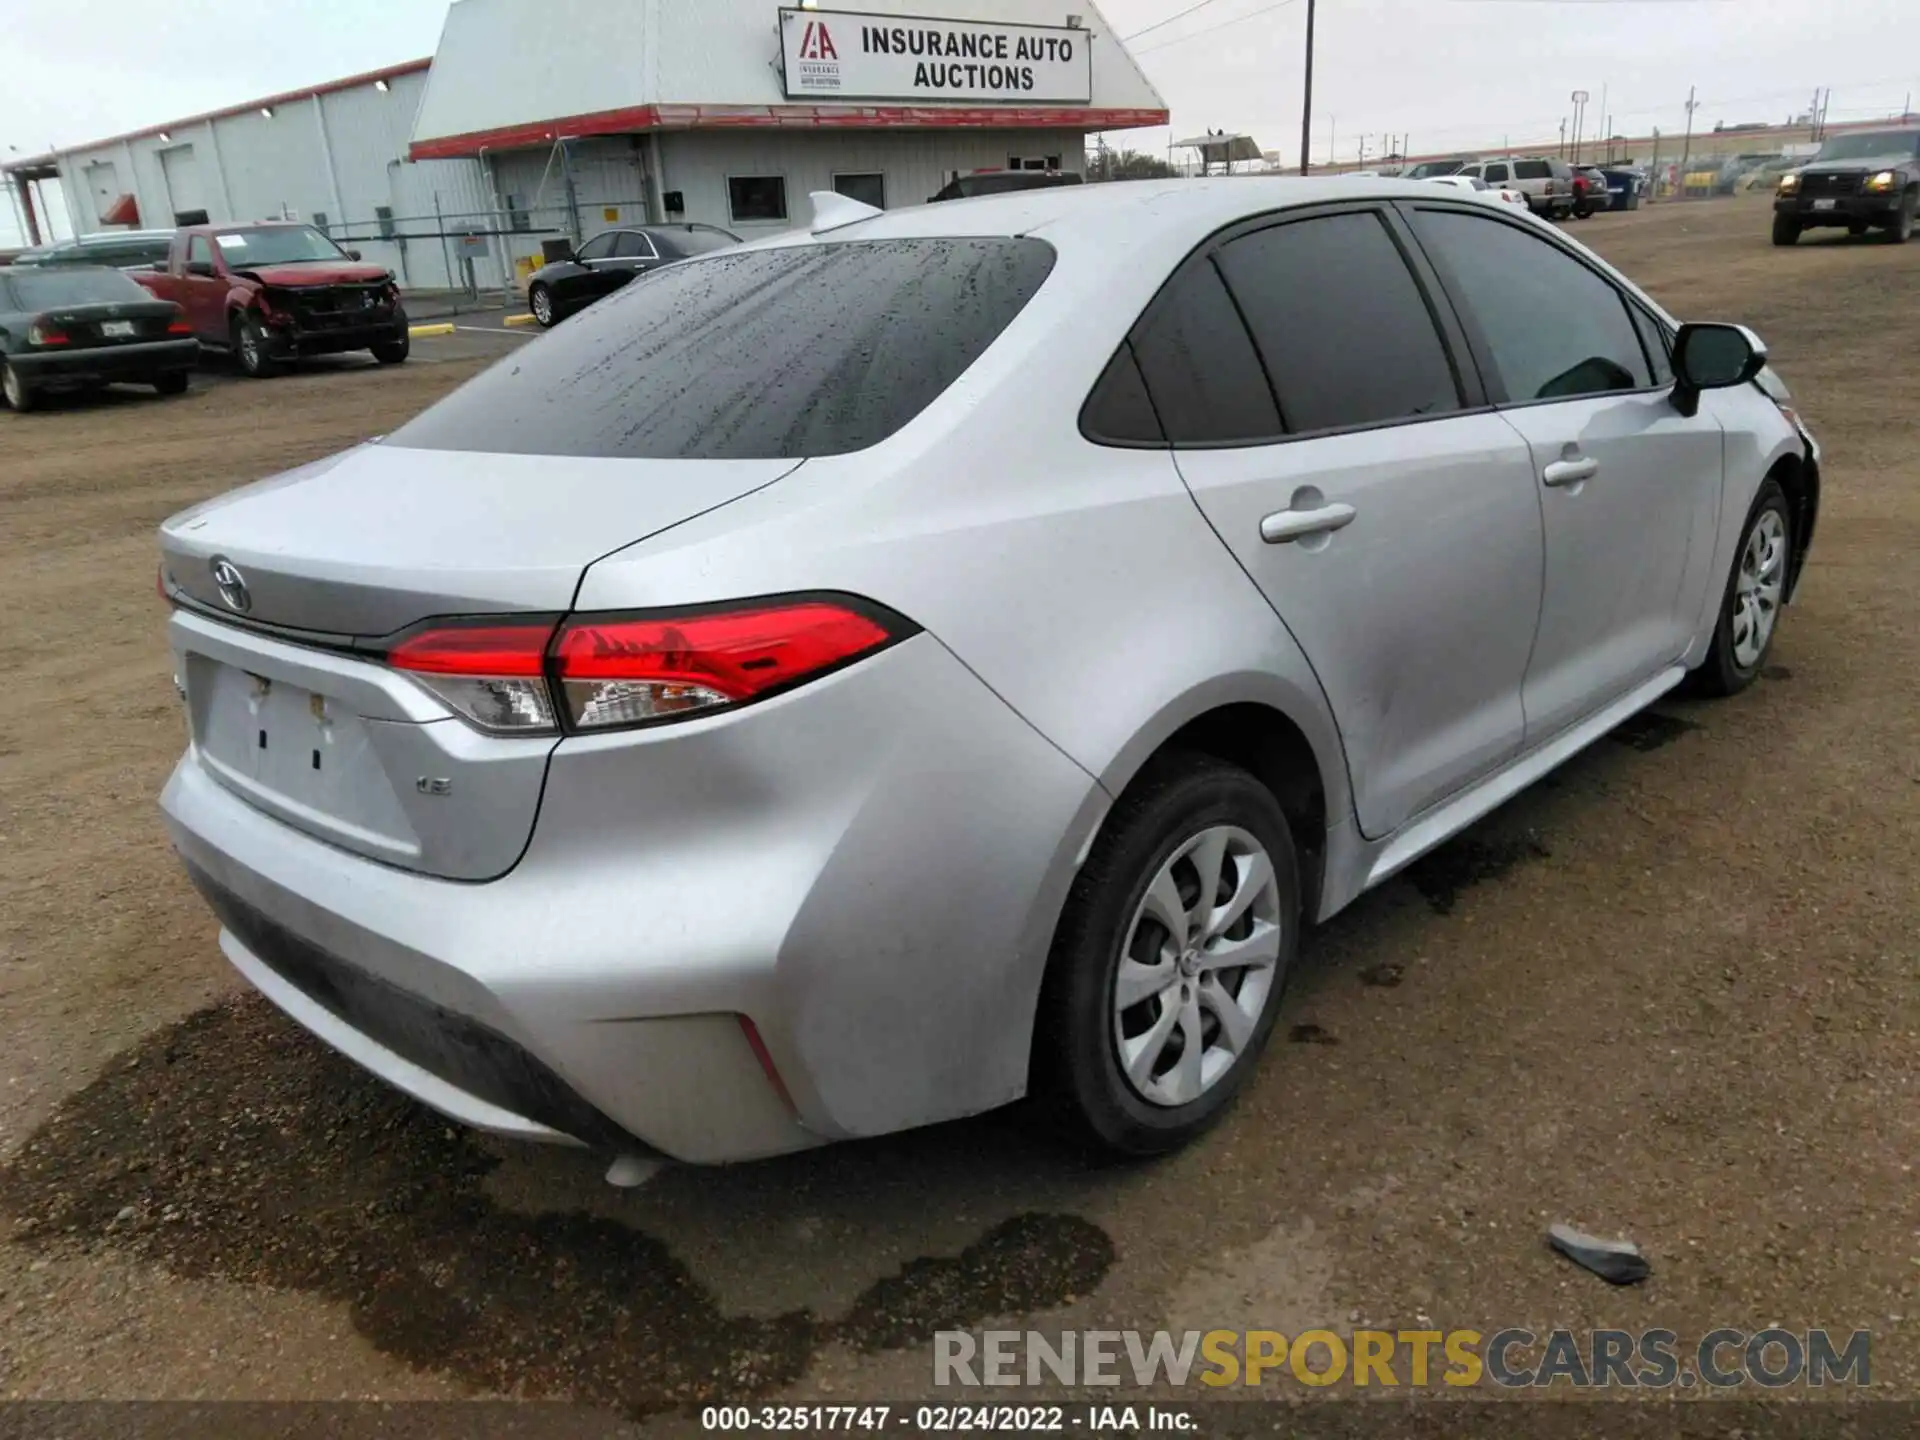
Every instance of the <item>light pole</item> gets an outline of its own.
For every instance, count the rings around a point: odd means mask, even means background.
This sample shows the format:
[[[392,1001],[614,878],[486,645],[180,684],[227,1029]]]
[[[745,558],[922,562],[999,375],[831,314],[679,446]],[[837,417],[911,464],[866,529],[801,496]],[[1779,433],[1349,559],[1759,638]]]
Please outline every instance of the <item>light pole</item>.
[[[1571,97],[1574,107],[1572,151],[1570,161],[1573,165],[1578,166],[1581,133],[1585,107],[1589,97],[1588,92],[1583,89],[1573,91]]]
[[[1303,114],[1299,170],[1300,175],[1305,176],[1310,169],[1310,133],[1311,125],[1315,18],[1316,0],[1307,0],[1307,16],[1305,50]]]

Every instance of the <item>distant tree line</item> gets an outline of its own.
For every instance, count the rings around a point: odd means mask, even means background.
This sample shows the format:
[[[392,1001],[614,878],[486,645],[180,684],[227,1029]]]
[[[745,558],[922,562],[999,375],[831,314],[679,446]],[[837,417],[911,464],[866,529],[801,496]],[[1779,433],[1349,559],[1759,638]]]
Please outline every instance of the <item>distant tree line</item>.
[[[1174,176],[1176,172],[1163,158],[1129,149],[1109,149],[1102,146],[1088,157],[1085,179],[1089,182],[1166,178]]]

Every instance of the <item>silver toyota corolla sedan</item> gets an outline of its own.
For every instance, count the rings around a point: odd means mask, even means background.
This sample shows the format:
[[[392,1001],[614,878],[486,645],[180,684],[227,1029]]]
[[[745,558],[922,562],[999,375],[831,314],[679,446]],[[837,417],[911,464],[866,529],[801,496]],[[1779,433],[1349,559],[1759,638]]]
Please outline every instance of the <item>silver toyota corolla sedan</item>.
[[[1088,1137],[1127,1153],[1162,1151],[1203,1130],[1242,1088],[1275,1023],[1301,934],[1684,681],[1727,695],[1755,678],[1798,577],[1818,508],[1819,453],[1749,331],[1676,322],[1620,274],[1540,221],[1420,182],[1239,178],[1064,187],[881,213],[827,197],[813,228],[657,271],[498,364],[388,436],[189,510],[163,525],[161,578],[192,739],[161,800],[172,839],[221,922],[221,948],[251,983],[322,1040],[448,1116],[499,1133],[700,1162],[738,1160],[975,1113],[1030,1093]]]

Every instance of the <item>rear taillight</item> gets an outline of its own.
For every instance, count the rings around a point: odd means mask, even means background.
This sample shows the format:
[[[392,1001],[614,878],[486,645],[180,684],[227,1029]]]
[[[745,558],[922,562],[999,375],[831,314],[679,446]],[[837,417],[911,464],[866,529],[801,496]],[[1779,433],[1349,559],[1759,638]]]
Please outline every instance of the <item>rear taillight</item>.
[[[44,321],[29,325],[26,334],[27,343],[31,346],[54,346],[70,344],[70,337],[56,325]]]
[[[172,335],[191,336],[194,332],[191,323],[183,316],[177,316],[167,325],[167,334]]]
[[[408,637],[387,653],[388,664],[405,673],[483,730],[513,733],[551,731],[556,728],[555,712],[544,669],[545,648],[555,629],[553,620],[457,623],[424,629]]]
[[[482,729],[503,733],[591,731],[662,722],[746,703],[827,673],[911,633],[910,624],[862,601],[808,598],[673,614],[578,616],[556,625],[550,620],[460,621],[420,629],[390,649],[386,659]]]
[[[555,669],[571,726],[582,729],[639,724],[742,703],[823,672],[889,643],[895,632],[868,614],[831,601],[800,602],[672,617],[618,618],[580,617],[564,625],[554,644]]]

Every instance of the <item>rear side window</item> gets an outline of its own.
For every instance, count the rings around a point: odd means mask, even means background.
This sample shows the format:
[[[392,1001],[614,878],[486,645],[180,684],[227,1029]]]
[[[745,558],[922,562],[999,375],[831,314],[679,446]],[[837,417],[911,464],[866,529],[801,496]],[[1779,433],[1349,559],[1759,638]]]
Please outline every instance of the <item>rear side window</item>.
[[[1097,442],[1124,445],[1165,445],[1165,437],[1146,390],[1130,342],[1123,342],[1092,392],[1080,418],[1084,435]]]
[[[388,444],[439,450],[637,458],[801,458],[845,453],[876,444],[910,421],[972,365],[1039,289],[1055,262],[1053,247],[1037,239],[963,238],[847,242],[725,253],[650,271],[454,392],[391,435]]]
[[[1516,179],[1545,179],[1552,177],[1553,171],[1549,163],[1543,160],[1522,160],[1514,163],[1513,172]]]
[[[1175,445],[1254,443],[1276,439],[1283,431],[1272,392],[1246,329],[1212,261],[1204,260],[1184,266],[1160,293],[1133,337],[1134,353],[1167,440]]]
[[[1505,164],[1490,164],[1485,167],[1484,178],[1490,185],[1504,183],[1509,179],[1508,168]]]
[[[1377,214],[1354,212],[1276,225],[1230,241],[1218,253],[1217,262],[1247,321],[1278,396],[1283,424],[1293,434],[1391,422],[1458,410],[1461,399],[1453,370],[1427,305],[1397,246]]]
[[[1651,386],[1652,377],[1624,297],[1612,284],[1549,242],[1498,220],[1456,212],[1419,210],[1413,220],[1423,246],[1477,321],[1508,400],[1522,403]]]
[[[637,232],[621,232],[618,236],[614,252],[617,258],[653,259],[657,257],[652,241],[644,234]]]

